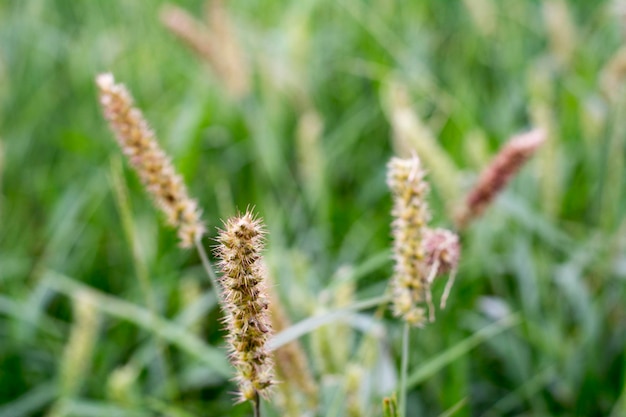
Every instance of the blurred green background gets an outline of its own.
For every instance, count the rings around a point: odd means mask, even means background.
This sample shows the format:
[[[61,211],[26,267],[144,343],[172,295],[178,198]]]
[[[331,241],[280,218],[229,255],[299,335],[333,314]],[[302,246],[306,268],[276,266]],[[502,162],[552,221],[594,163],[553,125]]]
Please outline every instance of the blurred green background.
[[[94,76],[108,70],[127,85],[202,208],[209,228],[208,249],[220,221],[251,205],[265,220],[269,231],[267,261],[287,313],[294,322],[321,311],[382,294],[392,270],[389,254],[390,199],[385,182],[385,165],[390,157],[417,148],[433,180],[430,201],[434,225],[453,227],[452,217],[481,168],[511,135],[539,125],[549,132],[549,141],[484,216],[463,233],[463,252],[457,282],[445,311],[438,312],[437,322],[411,333],[409,416],[566,416],[626,416],[626,243],[624,162],[626,135],[626,51],[626,6],[623,1],[509,0],[417,1],[376,0],[225,2],[222,18],[229,17],[233,31],[219,31],[219,23],[205,19],[202,0],[177,2],[206,27],[214,42],[212,63],[186,46],[161,23],[162,1],[2,0],[0,12],[0,416],[251,416],[249,404],[234,405],[218,309],[196,252],[182,250],[126,164],[99,110]],[[394,389],[399,362],[401,324],[387,313],[381,320],[368,312],[352,316],[333,331],[305,336],[302,342],[320,390],[320,399],[319,416],[381,416],[380,400]],[[373,323],[378,328],[373,357],[366,361],[354,353]],[[240,52],[239,70],[214,70],[232,49]],[[227,88],[234,73],[245,81],[242,94]],[[266,415],[285,415],[271,402],[264,405]],[[347,369],[357,373],[360,387],[351,386]]]

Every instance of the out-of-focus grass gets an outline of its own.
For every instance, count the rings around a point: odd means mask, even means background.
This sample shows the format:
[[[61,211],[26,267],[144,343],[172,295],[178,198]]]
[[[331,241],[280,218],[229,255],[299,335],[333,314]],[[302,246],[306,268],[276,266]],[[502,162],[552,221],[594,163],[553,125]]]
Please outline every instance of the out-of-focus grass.
[[[190,351],[184,340],[205,340],[209,352],[223,347],[219,314],[195,254],[178,250],[173,233],[164,227],[131,172],[125,172],[135,230],[163,326],[152,323],[116,202],[108,167],[119,152],[98,110],[93,75],[109,70],[128,85],[203,208],[211,229],[236,210],[254,204],[269,225],[268,263],[293,321],[316,312],[341,280],[356,280],[356,300],[379,295],[392,269],[382,254],[389,246],[389,198],[384,182],[385,163],[393,153],[386,93],[393,82],[405,86],[413,112],[433,134],[463,178],[461,190],[472,182],[479,164],[512,134],[538,123],[550,125],[550,143],[479,222],[465,234],[459,278],[446,311],[440,312],[436,323],[412,334],[410,372],[416,378],[408,397],[409,416],[436,415],[466,402],[455,415],[626,415],[625,295],[624,99],[610,100],[600,89],[601,71],[624,41],[624,25],[607,1],[519,1],[409,2],[371,1],[227,2],[254,71],[254,91],[242,101],[233,101],[201,62],[160,25],[157,13],[162,2],[30,0],[0,2],[0,138],[4,152],[0,191],[0,416],[43,415],[53,404],[71,415],[248,415],[248,405],[231,406],[233,386],[201,351]],[[70,301],[79,285],[48,278],[53,270],[109,296],[116,303],[105,303],[85,381],[71,398],[61,398],[62,355],[76,319]],[[363,385],[389,390],[388,373],[399,365],[400,325],[386,315],[379,366],[366,371]],[[342,379],[317,373],[327,410],[343,413],[335,385]],[[318,114],[322,130],[314,143],[298,141],[298,125],[308,111]],[[521,324],[486,339],[480,330],[516,311]],[[576,37],[557,43],[564,16],[549,17],[559,3],[566,5]],[[434,188],[431,199],[435,224],[450,225],[442,190]],[[390,394],[374,390],[361,400],[368,416],[382,415],[379,398]],[[182,282],[200,282],[202,291],[190,305]],[[199,0],[184,4],[200,17],[202,5]],[[159,355],[159,332],[166,332],[164,355]],[[348,322],[357,327],[370,315]],[[135,311],[135,321],[123,315]]]

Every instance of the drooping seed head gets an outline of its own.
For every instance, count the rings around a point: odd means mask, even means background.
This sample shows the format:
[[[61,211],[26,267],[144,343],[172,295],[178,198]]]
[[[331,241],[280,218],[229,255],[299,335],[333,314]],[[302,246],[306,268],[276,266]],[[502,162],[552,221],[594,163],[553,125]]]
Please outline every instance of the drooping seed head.
[[[149,127],[140,110],[134,107],[132,97],[123,84],[116,84],[113,75],[108,73],[98,75],[96,82],[99,90],[100,100],[104,115],[112,130],[122,151],[126,156],[158,208],[165,213],[168,224],[176,228],[180,239],[180,245],[186,248],[191,247],[196,239],[200,238],[205,233],[205,228],[200,216],[201,214],[196,201],[190,198],[182,178],[175,170],[168,156],[160,147],[153,132]]]
[[[432,269],[436,264],[437,270],[437,275],[442,275],[448,273],[457,269],[460,257],[460,252],[461,248],[458,235],[451,231],[440,228],[429,228],[425,231],[424,238],[424,243],[425,251],[427,255],[426,262]]]
[[[465,206],[457,219],[458,228],[464,228],[471,221],[480,216],[514,176],[536,151],[546,139],[546,132],[541,129],[536,129],[515,137],[507,143],[483,171],[477,183],[470,192],[467,197]]]

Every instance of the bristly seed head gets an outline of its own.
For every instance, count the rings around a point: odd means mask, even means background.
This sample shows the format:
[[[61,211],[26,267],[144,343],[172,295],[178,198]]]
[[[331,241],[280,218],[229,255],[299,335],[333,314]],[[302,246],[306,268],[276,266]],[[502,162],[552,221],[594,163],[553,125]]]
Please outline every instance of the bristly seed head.
[[[222,273],[220,280],[224,299],[223,306],[228,334],[227,339],[230,346],[230,359],[237,372],[236,380],[239,385],[239,401],[254,401],[257,395],[267,396],[268,389],[273,383],[273,363],[266,346],[272,330],[268,309],[268,297],[266,293],[264,271],[261,253],[265,233],[260,219],[256,219],[249,211],[241,216],[234,217],[225,222],[224,229],[219,231],[218,245],[215,251],[220,260],[218,264]]]
[[[96,82],[99,89],[100,101],[104,115],[116,137],[119,145],[133,167],[158,208],[164,212],[170,225],[177,228],[181,246],[185,248],[193,246],[194,240],[199,238],[205,233],[205,227],[200,217],[200,211],[196,201],[190,198],[182,178],[175,170],[168,156],[160,147],[153,132],[149,127],[140,110],[134,107],[132,97],[123,84],[116,84],[113,75],[108,73],[98,75]]]
[[[409,159],[392,158],[388,165],[387,183],[393,195],[392,224],[393,246],[393,256],[395,263],[394,275],[392,280],[393,304],[394,315],[401,317],[410,324],[416,326],[422,326],[425,320],[424,309],[419,305],[425,301],[429,294],[430,288],[427,281],[428,269],[423,239],[427,223],[431,219],[426,202],[426,196],[430,188],[425,180],[425,173],[417,156]]]

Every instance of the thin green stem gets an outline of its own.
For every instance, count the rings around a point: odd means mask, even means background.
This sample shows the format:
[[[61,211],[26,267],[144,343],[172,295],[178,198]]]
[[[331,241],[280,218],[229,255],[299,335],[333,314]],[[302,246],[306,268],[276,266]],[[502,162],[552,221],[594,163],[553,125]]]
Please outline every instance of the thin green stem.
[[[156,299],[153,291],[147,264],[139,243],[133,221],[132,210],[127,189],[123,180],[123,166],[120,157],[111,159],[110,174],[110,179],[114,193],[115,200],[122,223],[122,225],[127,242],[131,250],[134,268],[145,300],[146,306],[153,316],[158,316],[158,309]],[[169,366],[169,356],[166,343],[160,338],[155,335],[156,350],[158,358],[157,363],[162,368],[161,371],[164,377],[165,389],[170,399],[178,396],[177,384],[173,380],[174,375]]]
[[[254,417],[261,417],[261,408],[260,397],[258,392],[255,392],[255,397],[253,403]]]
[[[156,301],[154,296],[146,262],[136,235],[128,191],[123,180],[123,168],[121,158],[111,158],[110,177],[117,207],[122,223],[123,230],[132,255],[133,263],[141,289],[145,298],[146,305],[153,313],[157,313]]]
[[[201,237],[195,238],[195,245],[201,259],[204,268],[207,274],[216,293],[217,298],[220,305],[222,305],[222,299],[221,288],[219,284],[218,279],[212,264],[203,246],[201,241]]]
[[[399,394],[399,417],[406,417],[406,408],[407,386],[408,363],[409,359],[409,347],[410,325],[406,322],[403,329],[402,342],[401,371],[400,375]]]

